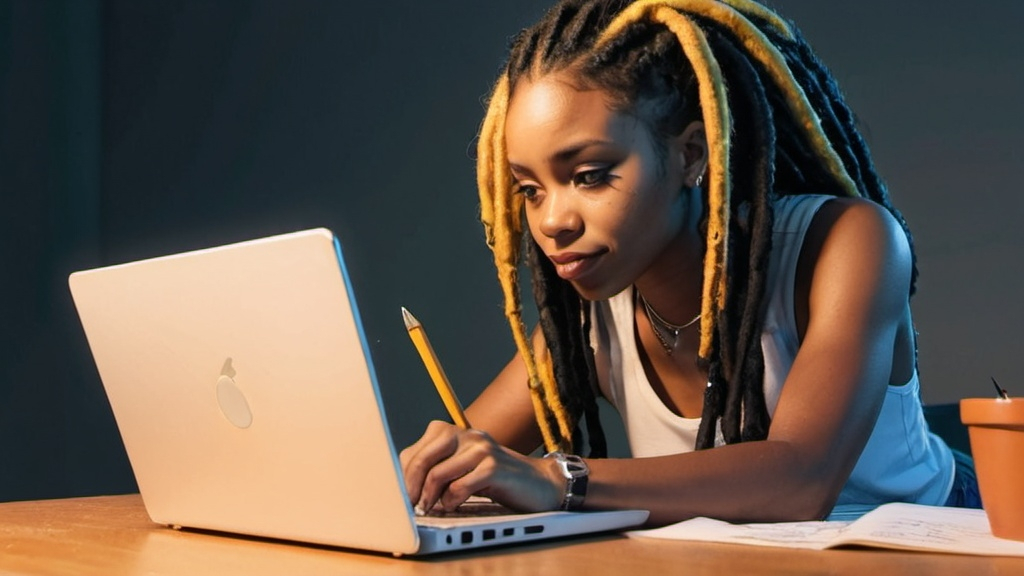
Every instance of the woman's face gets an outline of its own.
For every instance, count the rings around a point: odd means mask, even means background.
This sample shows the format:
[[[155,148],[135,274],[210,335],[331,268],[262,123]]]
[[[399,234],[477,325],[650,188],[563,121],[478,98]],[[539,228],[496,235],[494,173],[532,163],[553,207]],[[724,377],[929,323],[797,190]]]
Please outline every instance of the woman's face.
[[[694,147],[693,140],[703,141],[703,126],[693,122],[682,135],[670,140],[661,152],[646,125],[634,116],[613,111],[605,94],[598,90],[579,91],[565,73],[551,73],[532,80],[524,78],[517,83],[507,111],[505,131],[508,157],[518,194],[524,195],[526,216],[532,236],[554,265],[560,277],[572,283],[581,296],[589,300],[608,299],[634,282],[662,257],[672,243],[684,241],[684,222],[695,220],[683,216],[693,206],[690,188],[703,167],[706,148]],[[700,165],[686,165],[696,153]]]

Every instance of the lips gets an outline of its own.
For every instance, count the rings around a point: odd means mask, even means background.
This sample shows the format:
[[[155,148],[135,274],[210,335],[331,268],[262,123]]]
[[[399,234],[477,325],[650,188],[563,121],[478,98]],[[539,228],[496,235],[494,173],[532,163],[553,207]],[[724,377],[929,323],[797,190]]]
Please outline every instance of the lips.
[[[577,253],[565,253],[548,256],[555,266],[556,272],[562,279],[569,281],[576,280],[591,270],[596,264],[598,257],[604,253],[603,251],[589,254]]]

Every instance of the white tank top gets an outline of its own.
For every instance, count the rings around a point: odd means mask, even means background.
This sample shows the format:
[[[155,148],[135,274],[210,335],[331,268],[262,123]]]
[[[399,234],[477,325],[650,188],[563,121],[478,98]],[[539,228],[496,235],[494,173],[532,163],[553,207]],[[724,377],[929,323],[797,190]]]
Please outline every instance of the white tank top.
[[[898,501],[932,505],[944,505],[952,486],[955,466],[950,450],[941,439],[930,433],[925,422],[920,401],[918,375],[915,369],[910,381],[900,386],[888,386],[883,405],[874,429],[837,502],[837,509],[869,508],[882,503]],[[633,289],[628,288],[611,299],[592,303],[593,330],[590,337],[597,353],[598,379],[603,395],[617,408],[622,418],[633,457],[649,457],[693,451],[700,418],[681,418],[664,405],[648,381],[638,352],[634,324]],[[765,366],[765,399],[769,415],[774,413],[785,379],[794,362],[799,345],[793,305],[796,268],[805,233],[820,206],[831,197],[803,195],[782,198],[776,202],[772,250],[765,293],[766,313],[761,340]],[[724,444],[719,430],[715,445]]]

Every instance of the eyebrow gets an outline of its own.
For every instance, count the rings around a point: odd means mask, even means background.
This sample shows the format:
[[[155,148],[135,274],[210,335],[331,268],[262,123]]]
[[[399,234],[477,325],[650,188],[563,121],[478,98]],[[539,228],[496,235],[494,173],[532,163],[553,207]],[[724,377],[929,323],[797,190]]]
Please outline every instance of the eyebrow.
[[[597,139],[589,139],[583,141],[577,142],[557,151],[550,157],[550,161],[563,164],[571,160],[587,149],[594,146],[616,146],[615,142],[609,140]],[[525,173],[532,172],[524,166],[510,162],[510,167],[514,172]]]

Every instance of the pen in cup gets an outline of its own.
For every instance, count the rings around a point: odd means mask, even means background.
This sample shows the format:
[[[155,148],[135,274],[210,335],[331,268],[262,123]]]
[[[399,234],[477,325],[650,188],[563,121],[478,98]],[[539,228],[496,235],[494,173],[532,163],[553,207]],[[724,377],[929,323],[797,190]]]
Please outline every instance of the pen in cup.
[[[1009,399],[1007,391],[1000,386],[996,381],[994,377],[990,377],[997,391],[999,398],[1005,400]]]
[[[402,307],[403,318],[410,336],[449,414],[456,425],[464,429],[469,429],[470,425],[456,396],[436,356],[421,324],[406,308]]]

